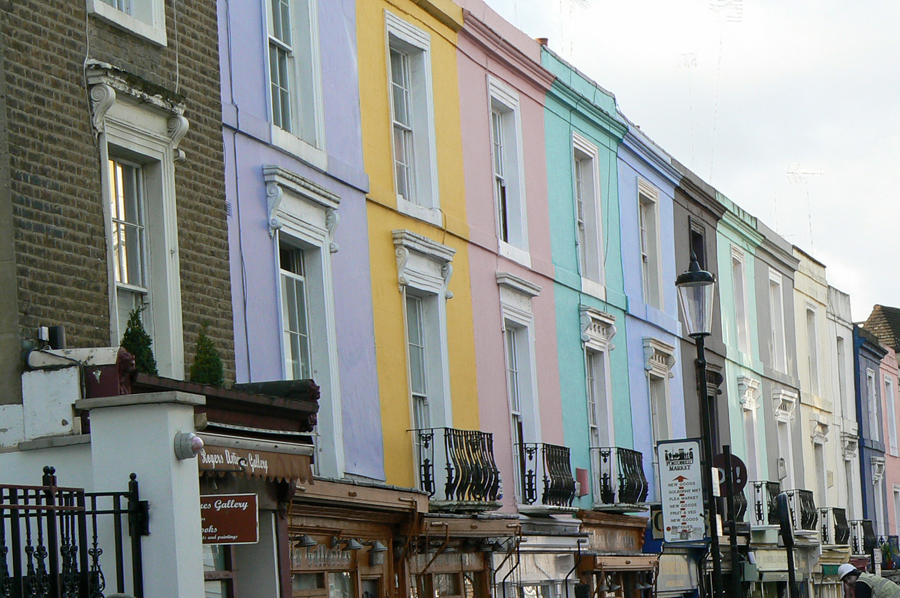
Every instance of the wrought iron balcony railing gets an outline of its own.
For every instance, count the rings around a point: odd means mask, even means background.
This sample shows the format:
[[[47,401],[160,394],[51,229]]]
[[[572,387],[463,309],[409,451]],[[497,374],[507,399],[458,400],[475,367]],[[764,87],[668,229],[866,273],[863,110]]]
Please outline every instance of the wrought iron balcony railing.
[[[469,510],[488,510],[499,507],[499,501],[502,497],[500,472],[494,461],[492,434],[478,431],[449,428],[425,428],[412,431],[416,440],[420,483],[420,489],[430,495],[433,504],[452,503],[453,509],[465,508]]]
[[[790,509],[792,525],[795,531],[817,531],[818,512],[814,502],[814,496],[812,491],[803,489],[786,490]]]
[[[747,484],[750,494],[750,505],[751,509],[750,518],[750,522],[751,528],[774,526],[779,524],[776,501],[775,497],[780,493],[780,485],[778,482],[760,481],[752,481]]]
[[[851,553],[855,555],[871,555],[876,546],[877,538],[874,529],[873,521],[869,520],[852,520],[850,523],[850,537]]]
[[[821,542],[823,546],[845,546],[849,544],[850,536],[850,526],[846,517],[846,512],[844,508],[828,507],[821,507],[819,511],[821,526]]]
[[[594,505],[606,505],[635,504],[644,502],[647,497],[649,486],[643,468],[643,454],[631,449],[615,447],[592,447],[591,451],[593,472]]]
[[[570,451],[569,447],[540,443],[521,443],[518,448],[519,479],[522,505],[539,505],[547,507],[571,507],[575,494],[575,485],[570,462]]]
[[[734,500],[735,504],[735,515],[733,518],[737,523],[741,523],[745,522],[748,508],[748,502],[746,494],[747,492],[746,488],[735,494]],[[728,501],[725,499],[726,510],[727,508]],[[731,520],[731,516],[729,512],[728,519]]]

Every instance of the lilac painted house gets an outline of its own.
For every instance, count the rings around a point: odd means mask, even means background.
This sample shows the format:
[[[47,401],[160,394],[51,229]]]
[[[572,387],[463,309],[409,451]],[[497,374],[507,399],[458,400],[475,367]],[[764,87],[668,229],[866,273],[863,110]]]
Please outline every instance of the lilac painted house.
[[[373,480],[384,480],[383,451],[370,449],[382,446],[374,338],[365,199],[369,181],[364,171],[361,137],[354,0],[256,0],[241,2],[218,2],[229,241],[233,294],[237,383],[250,383],[311,378],[321,387],[315,455],[317,474],[338,479],[350,474]]]

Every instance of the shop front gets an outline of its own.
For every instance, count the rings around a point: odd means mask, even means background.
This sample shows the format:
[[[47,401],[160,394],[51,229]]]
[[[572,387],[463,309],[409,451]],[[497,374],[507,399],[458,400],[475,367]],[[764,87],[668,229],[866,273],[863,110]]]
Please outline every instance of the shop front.
[[[581,582],[590,586],[591,596],[605,591],[607,596],[626,598],[638,598],[653,589],[659,566],[659,555],[642,553],[648,521],[646,517],[613,514],[591,511],[581,511],[577,514],[582,521],[582,531],[588,537],[588,553],[581,556],[578,569]]]
[[[699,571],[696,558],[689,549],[674,549],[668,546],[665,552],[659,555],[659,562],[655,584],[655,591],[653,595],[659,598],[683,598],[697,595],[699,583]]]
[[[758,573],[758,579],[750,584],[750,597],[755,598],[780,598],[785,595],[789,578],[787,553],[785,548],[757,548],[751,552],[752,558],[755,562]]]
[[[282,592],[283,575],[288,559],[288,541],[285,515],[289,508],[291,491],[299,487],[308,487],[313,484],[310,459],[313,450],[311,445],[257,440],[207,433],[200,433],[205,445],[203,453],[199,455],[201,523],[203,532],[204,573],[207,598],[249,595],[272,598],[288,595]]]
[[[407,566],[404,556],[411,538],[417,537],[428,505],[427,496],[417,491],[378,485],[318,479],[314,485],[298,486],[286,517],[286,534],[285,549],[290,556],[288,571],[284,584],[291,591],[282,595],[298,598],[408,598],[410,591],[405,582]]]

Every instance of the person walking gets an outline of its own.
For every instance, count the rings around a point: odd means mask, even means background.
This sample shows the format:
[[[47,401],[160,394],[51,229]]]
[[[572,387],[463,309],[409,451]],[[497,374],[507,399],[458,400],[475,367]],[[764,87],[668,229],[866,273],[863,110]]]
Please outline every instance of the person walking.
[[[845,595],[849,598],[900,598],[900,585],[882,577],[860,571],[854,566],[850,564],[843,564],[838,569],[838,576],[844,587]]]

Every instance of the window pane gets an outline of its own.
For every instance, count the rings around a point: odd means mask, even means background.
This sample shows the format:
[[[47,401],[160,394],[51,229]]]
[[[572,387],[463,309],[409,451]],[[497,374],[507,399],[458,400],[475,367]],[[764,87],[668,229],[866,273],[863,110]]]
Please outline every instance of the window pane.
[[[226,598],[228,595],[225,581],[205,581],[204,586],[205,598]]]
[[[328,587],[329,598],[354,598],[355,592],[353,591],[351,575],[348,572],[328,573],[329,582]]]
[[[450,574],[436,574],[433,576],[434,594],[435,598],[440,598],[448,596],[462,596],[460,584],[460,575],[456,573]]]
[[[506,333],[508,381],[510,398],[511,408],[514,413],[521,413],[519,386],[518,353],[516,343],[517,330],[508,326]]]
[[[294,574],[293,577],[292,586],[294,591],[305,590],[324,589],[324,574],[320,573],[309,573],[307,574]]]
[[[407,297],[407,326],[411,392],[415,395],[425,396],[427,392],[425,371],[426,363],[424,333],[422,329],[423,318],[422,309],[422,300],[416,297]]]
[[[300,249],[282,246],[280,253],[282,273],[282,315],[284,330],[285,374],[294,379],[312,378],[310,363],[311,354],[307,314],[307,300],[305,278],[296,272],[303,272],[303,254]]]
[[[109,160],[109,182],[112,247],[115,280],[119,282],[140,287],[148,287],[144,271],[144,262],[146,257],[143,197],[142,167],[125,163],[114,158]]]

